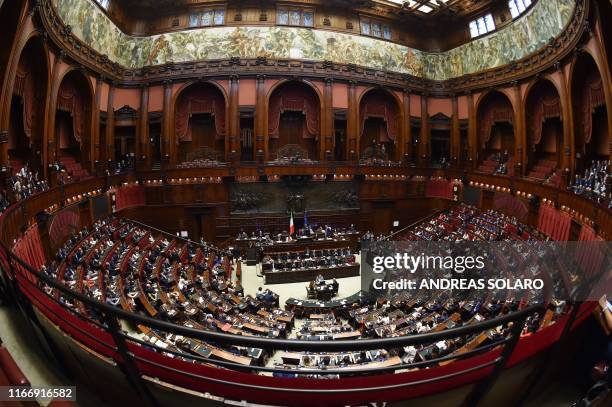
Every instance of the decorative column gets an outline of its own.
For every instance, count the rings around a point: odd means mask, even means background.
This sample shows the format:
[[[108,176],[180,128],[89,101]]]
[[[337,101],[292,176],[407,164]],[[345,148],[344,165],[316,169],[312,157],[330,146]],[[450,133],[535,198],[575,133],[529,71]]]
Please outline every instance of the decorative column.
[[[556,62],[554,66],[558,73],[561,82],[559,88],[559,95],[561,107],[561,117],[563,132],[563,148],[560,165],[562,177],[563,186],[567,186],[575,169],[574,160],[574,153],[572,137],[573,119],[572,105],[568,90],[569,85],[567,82],[564,69],[560,62]]]
[[[404,163],[410,161],[412,154],[412,144],[411,121],[410,96],[410,89],[405,88],[403,91],[403,101],[402,105],[403,113],[403,117],[401,129],[401,142],[399,146],[398,159],[403,159]]]
[[[359,157],[359,136],[358,113],[356,83],[355,81],[349,81],[348,96],[347,135],[346,137],[347,141],[347,159],[351,161],[356,161]]]
[[[135,164],[138,169],[143,167],[150,168],[150,159],[151,153],[150,149],[148,113],[149,97],[149,84],[147,83],[141,85],[140,104],[138,124],[138,133],[136,147],[136,160]]]
[[[0,131],[0,165],[2,169],[6,168],[10,166],[8,154],[8,145],[9,135],[8,131]]]
[[[322,121],[321,125],[322,131],[321,140],[320,159],[329,161],[333,159],[334,144],[335,144],[334,136],[333,99],[333,78],[325,78],[324,97],[322,108]]]
[[[100,168],[100,114],[102,101],[101,98],[104,80],[103,76],[98,76],[96,81],[95,98],[95,105],[93,108],[93,112],[92,119],[93,123],[92,142],[93,146],[92,163],[92,169],[96,174]]]
[[[515,158],[515,176],[519,177],[526,175],[525,173],[527,164],[526,137],[526,131],[524,123],[525,111],[525,106],[522,102],[520,87],[518,81],[514,81],[512,82],[516,108],[514,109],[515,115],[514,125],[515,145],[515,150],[514,154]]]
[[[266,129],[267,117],[265,83],[265,75],[258,75],[256,82],[256,97],[255,120],[255,140],[254,145],[256,161],[262,162],[267,159],[268,145],[268,138],[267,136],[268,130]]]
[[[226,149],[229,153],[226,158],[227,159],[232,162],[240,160],[240,126],[239,103],[239,75],[231,75],[229,85],[229,96],[228,129],[228,144]]]
[[[429,166],[430,136],[429,118],[428,109],[428,96],[425,92],[421,97],[421,124],[420,137],[418,149],[419,153],[418,161],[420,166]]]
[[[107,106],[106,126],[105,139],[105,154],[106,168],[112,171],[114,158],[115,125],[114,108],[114,104],[115,82],[111,82],[109,86],[109,90]]]
[[[173,140],[174,126],[171,102],[172,102],[172,80],[166,80],[164,82],[163,110],[161,144],[162,165],[167,165],[174,160],[173,153],[173,145],[175,141]]]
[[[86,117],[85,122],[88,123],[88,127],[84,127],[85,135],[82,139],[82,145],[81,149],[82,159],[82,167],[87,169],[92,174],[95,168],[94,149],[94,137],[96,121],[95,115],[98,113],[96,99],[96,95],[91,92],[89,102],[84,111]]]
[[[56,131],[55,127],[57,104],[61,82],[60,72],[61,68],[61,62],[65,57],[65,53],[62,49],[56,56],[52,70],[52,77],[50,87],[51,87],[48,116],[47,117],[47,134],[46,136],[47,144],[42,146],[44,150],[43,154],[46,155],[48,165],[57,162],[57,154],[56,147],[59,143],[56,144]],[[48,171],[48,166],[45,170],[47,179],[52,178]]]
[[[458,99],[457,95],[453,93],[452,96],[452,111],[451,134],[451,145],[450,152],[451,156],[450,158],[453,166],[458,167],[460,164],[461,149],[460,142],[461,139],[460,134],[460,127],[458,107]]]
[[[477,166],[478,160],[478,152],[477,129],[476,117],[477,113],[474,107],[474,100],[472,92],[468,90],[467,94],[468,114],[468,159],[470,166],[471,170],[475,170]]]

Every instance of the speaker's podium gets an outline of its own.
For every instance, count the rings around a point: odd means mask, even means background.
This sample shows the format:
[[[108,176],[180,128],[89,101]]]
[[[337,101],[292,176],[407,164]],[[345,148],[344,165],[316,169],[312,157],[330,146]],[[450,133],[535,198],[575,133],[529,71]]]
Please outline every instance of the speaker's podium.
[[[246,249],[247,266],[255,266],[258,262],[259,258],[258,253],[258,249],[255,247],[250,247]]]

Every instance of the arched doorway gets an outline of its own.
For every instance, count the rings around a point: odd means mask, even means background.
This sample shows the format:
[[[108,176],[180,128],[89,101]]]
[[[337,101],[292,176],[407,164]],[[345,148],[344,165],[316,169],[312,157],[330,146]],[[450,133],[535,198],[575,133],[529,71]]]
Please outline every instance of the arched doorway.
[[[91,164],[91,151],[92,107],[93,93],[90,82],[79,70],[71,70],[63,78],[58,91],[54,125],[55,157],[62,163],[74,181],[88,177]]]
[[[334,152],[333,156],[335,161],[343,161],[347,159],[347,125],[346,114],[337,115],[334,120]]]
[[[479,151],[479,165],[478,170],[487,173],[514,176],[514,171],[515,160],[514,153],[515,144],[514,135],[514,115],[511,103],[506,95],[497,91],[486,94],[478,105],[477,116],[477,132]]]
[[[40,38],[34,36],[26,45],[21,54],[14,82],[10,113],[8,138],[9,158],[14,172],[18,171],[27,163],[32,170],[40,172],[43,168],[42,157],[45,120],[45,105],[48,82],[48,70],[47,55],[43,44]]]
[[[24,3],[28,3],[21,0],[5,0],[0,7],[0,25],[2,28],[2,35],[0,35],[0,90],[4,85],[1,81],[3,81],[5,77],[6,71],[9,67],[9,61],[14,41],[17,34],[17,30],[24,7]]]
[[[396,154],[397,144],[399,137],[399,112],[398,103],[392,95],[381,89],[374,89],[367,92],[362,98],[360,102],[360,158],[363,160],[369,160],[375,158],[385,160],[397,160]]]
[[[226,101],[224,93],[215,85],[203,82],[193,84],[182,90],[177,99],[175,107],[175,133],[177,145],[177,162],[189,165],[198,165],[202,163],[212,163],[226,160]]]
[[[582,173],[591,166],[594,161],[608,160],[610,156],[607,109],[605,101],[602,78],[594,60],[588,53],[584,52],[578,56],[574,67],[571,85],[574,128],[574,140],[576,164],[576,172]]]
[[[435,167],[445,167],[450,164],[451,156],[451,126],[452,128],[451,118],[442,113],[438,113],[430,117],[429,122],[431,135],[430,136],[430,154],[431,165]]]
[[[526,171],[528,177],[541,181],[546,180],[555,175],[555,181],[560,181],[560,175],[557,169],[561,166],[563,150],[563,128],[560,97],[554,85],[549,80],[541,80],[532,86],[527,96],[525,104],[526,114],[526,152],[527,156]]]
[[[321,106],[319,97],[312,87],[303,82],[290,81],[281,84],[273,90],[269,97],[268,118],[268,160],[301,159],[317,160],[319,156],[320,144],[320,114]]]

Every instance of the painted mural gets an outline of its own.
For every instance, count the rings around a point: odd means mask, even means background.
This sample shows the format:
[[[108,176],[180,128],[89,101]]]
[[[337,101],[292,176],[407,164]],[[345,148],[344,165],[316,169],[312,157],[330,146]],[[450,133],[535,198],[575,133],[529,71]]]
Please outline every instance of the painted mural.
[[[137,37],[126,35],[90,0],[51,0],[63,21],[72,27],[73,33],[91,47],[124,67],[133,68],[176,62],[215,59],[266,57],[272,59],[302,59],[316,61],[328,60],[339,63],[349,63],[437,80],[444,80],[501,66],[524,57],[542,48],[553,38],[560,34],[570,20],[575,6],[575,0],[540,0],[524,15],[508,26],[494,33],[446,52],[429,53],[397,44],[362,36],[313,29],[289,27],[217,27],[188,30],[146,37]]]

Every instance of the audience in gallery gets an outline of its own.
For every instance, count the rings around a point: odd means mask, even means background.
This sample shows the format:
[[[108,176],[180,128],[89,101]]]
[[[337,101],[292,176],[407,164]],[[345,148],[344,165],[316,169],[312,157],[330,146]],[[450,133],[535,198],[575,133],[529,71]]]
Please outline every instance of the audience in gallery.
[[[398,237],[407,240],[442,240],[458,242],[463,241],[475,241],[479,240],[492,241],[514,240],[533,241],[546,239],[541,233],[522,224],[515,218],[493,210],[482,212],[471,206],[462,204],[438,215],[426,222],[418,224]]]
[[[504,154],[497,154],[495,155],[498,162],[498,166],[494,172],[494,174],[504,175],[508,175],[508,170],[507,165],[508,167],[509,157],[508,150],[504,150]]]
[[[117,160],[115,168],[115,174],[119,174],[124,172],[129,171],[134,169],[134,153],[129,153],[122,156]]]
[[[302,165],[313,165],[319,163],[317,161],[297,155],[295,156],[281,156],[274,160],[269,161],[268,164],[273,165],[299,164]]]
[[[362,153],[359,161],[359,165],[364,166],[386,166],[393,167],[402,165],[402,161],[395,161],[391,160],[388,154],[387,149],[386,143],[380,143],[373,139],[369,147],[366,148]]]
[[[610,173],[612,170],[610,159],[603,161],[593,161],[590,167],[586,169],[583,176],[576,174],[575,181],[569,188],[576,194],[584,196],[612,209],[612,178]]]
[[[8,208],[11,204],[27,198],[36,193],[49,189],[48,183],[44,180],[40,179],[38,172],[32,172],[26,163],[23,167],[7,180],[8,189],[0,191],[0,212],[2,212]]]
[[[557,170],[552,170],[552,172],[548,175],[544,181],[544,184],[554,186],[552,187],[558,188],[561,184],[561,177],[557,172]]]
[[[204,158],[199,158],[190,161],[186,161],[181,163],[176,166],[180,169],[195,168],[202,168],[217,167],[226,165],[227,164],[214,159]]]
[[[442,156],[439,160],[439,167],[444,169],[449,168],[450,168],[451,164],[451,161],[447,159],[447,157],[446,156]]]

